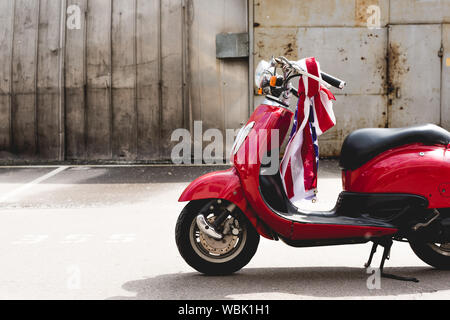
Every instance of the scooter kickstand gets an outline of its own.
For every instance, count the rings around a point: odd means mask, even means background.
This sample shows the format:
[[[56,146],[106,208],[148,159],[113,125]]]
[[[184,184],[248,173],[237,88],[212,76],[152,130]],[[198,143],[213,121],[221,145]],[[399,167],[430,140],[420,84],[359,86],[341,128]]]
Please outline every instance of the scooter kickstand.
[[[376,253],[378,245],[379,244],[374,242],[374,244],[373,244],[369,258],[369,260],[364,264],[365,268],[371,267],[370,266],[371,264],[375,253]]]
[[[388,278],[396,280],[405,281],[409,281],[418,283],[419,281],[417,278],[409,277],[398,276],[396,275],[384,273],[384,264],[387,259],[389,261],[391,248],[393,244],[393,240],[389,240],[389,241],[383,244],[381,244],[384,248],[382,259],[380,266],[381,277],[384,278]]]

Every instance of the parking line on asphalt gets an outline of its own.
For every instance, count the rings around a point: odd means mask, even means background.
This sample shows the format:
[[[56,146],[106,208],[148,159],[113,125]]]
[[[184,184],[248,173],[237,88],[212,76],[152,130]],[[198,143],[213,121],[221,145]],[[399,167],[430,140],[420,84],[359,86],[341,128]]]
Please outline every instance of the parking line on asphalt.
[[[6,202],[9,199],[18,195],[23,192],[40,183],[48,179],[69,168],[69,166],[62,166],[28,183],[0,197],[0,203]]]

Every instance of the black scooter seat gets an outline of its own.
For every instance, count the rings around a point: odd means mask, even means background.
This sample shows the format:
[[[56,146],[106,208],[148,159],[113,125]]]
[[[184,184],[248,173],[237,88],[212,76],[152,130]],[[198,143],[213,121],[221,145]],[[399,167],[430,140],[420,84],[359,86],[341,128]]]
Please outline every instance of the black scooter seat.
[[[390,149],[404,145],[415,143],[420,143],[432,145],[448,145],[450,142],[450,133],[446,130],[434,124],[428,124],[426,125],[417,126],[406,128],[401,128],[395,129],[387,128],[361,129],[354,132],[349,135],[344,142],[341,153],[340,162],[340,167],[345,170],[354,170],[360,167],[378,155]]]

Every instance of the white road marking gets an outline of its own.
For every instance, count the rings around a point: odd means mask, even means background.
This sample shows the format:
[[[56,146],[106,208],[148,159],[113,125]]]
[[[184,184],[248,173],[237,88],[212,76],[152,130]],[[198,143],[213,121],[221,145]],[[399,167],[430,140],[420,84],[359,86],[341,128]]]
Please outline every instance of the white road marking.
[[[49,173],[30,182],[0,197],[0,203],[2,203],[8,201],[9,199],[14,197],[36,185],[48,179],[69,168],[69,166],[63,166],[54,170]]]
[[[127,243],[135,241],[136,237],[136,234],[112,234],[106,242],[107,243]]]
[[[31,235],[26,235],[21,238],[20,240],[14,241],[13,240],[12,244],[17,245],[30,245],[39,243],[49,238],[49,235],[33,235],[29,234]]]
[[[67,235],[64,240],[59,243],[66,244],[77,244],[86,242],[94,236],[91,234],[70,234],[72,235]]]
[[[12,245],[32,245],[40,243],[47,242],[47,244],[51,237],[47,234],[26,234],[17,240],[11,242]],[[70,234],[66,235],[63,239],[58,241],[59,244],[68,245],[76,244],[80,244],[94,241],[95,243],[96,240],[93,234],[83,234]],[[121,233],[119,234],[113,234],[108,237],[102,242],[108,244],[113,244],[130,243],[136,241],[138,235],[134,233]],[[52,238],[55,239],[55,237]]]

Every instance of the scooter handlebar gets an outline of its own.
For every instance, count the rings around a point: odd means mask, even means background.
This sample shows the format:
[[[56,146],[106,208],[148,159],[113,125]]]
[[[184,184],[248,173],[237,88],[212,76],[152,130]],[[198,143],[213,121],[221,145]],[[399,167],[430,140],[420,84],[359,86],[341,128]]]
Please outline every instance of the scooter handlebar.
[[[283,67],[294,68],[299,73],[302,75],[312,78],[320,82],[328,87],[328,85],[339,89],[343,89],[346,85],[346,82],[342,80],[323,72],[321,72],[321,79],[311,74],[310,74],[304,70],[294,62],[289,61],[289,60],[284,57],[281,57],[277,58],[273,58],[272,62],[272,66],[275,66],[277,63],[282,65]]]
[[[326,73],[322,72],[321,75],[323,80],[332,86],[339,89],[343,89],[346,85],[346,82],[342,80],[332,76]]]

